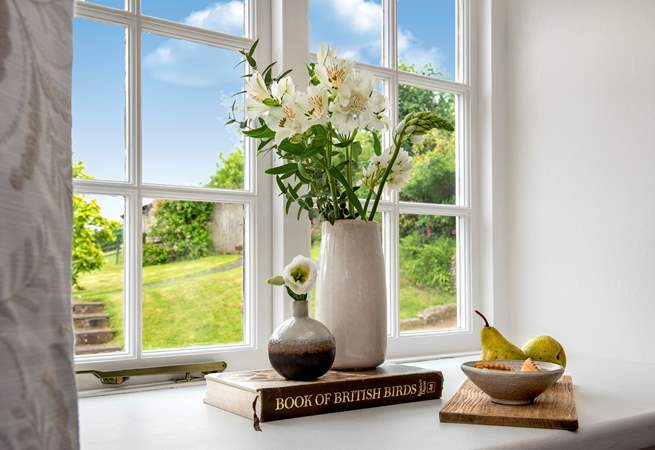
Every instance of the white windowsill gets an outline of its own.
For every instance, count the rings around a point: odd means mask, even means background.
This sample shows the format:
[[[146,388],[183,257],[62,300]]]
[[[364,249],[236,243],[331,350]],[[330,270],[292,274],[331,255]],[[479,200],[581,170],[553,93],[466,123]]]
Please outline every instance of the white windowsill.
[[[651,388],[655,375],[655,364],[630,363],[607,360],[572,357],[567,371],[573,378],[580,428],[576,433],[566,431],[438,423],[438,412],[464,381],[459,365],[470,356],[412,363],[417,366],[440,369],[445,377],[443,399],[262,423],[262,433],[254,432],[251,421],[206,405],[202,401],[205,389],[203,385],[79,399],[82,448],[88,450],[126,448],[153,449],[276,449],[369,448],[384,449],[413,448],[540,448],[643,448],[655,445],[655,389]]]

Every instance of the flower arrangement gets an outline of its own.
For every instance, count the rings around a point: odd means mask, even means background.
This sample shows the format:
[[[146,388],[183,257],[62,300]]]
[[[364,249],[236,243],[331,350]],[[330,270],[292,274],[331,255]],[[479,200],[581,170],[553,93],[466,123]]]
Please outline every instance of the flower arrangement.
[[[312,290],[316,280],[317,268],[313,260],[302,255],[296,255],[288,265],[284,267],[283,274],[279,275],[267,280],[268,284],[280,286],[285,286],[286,290],[290,297],[297,301],[302,301],[307,300],[308,293]]]
[[[452,131],[454,125],[432,112],[417,112],[408,114],[394,129],[391,144],[383,151],[379,131],[389,126],[387,98],[375,89],[375,80],[371,73],[356,68],[352,62],[338,57],[334,49],[323,45],[318,53],[316,62],[307,64],[309,83],[305,90],[297,89],[287,70],[275,78],[272,73],[273,63],[260,71],[253,55],[257,45],[257,40],[250,49],[240,51],[251,70],[247,76],[245,95],[245,115],[238,121],[235,107],[228,123],[236,123],[245,135],[258,141],[258,152],[274,151],[284,163],[265,171],[274,177],[282,195],[286,197],[286,213],[294,202],[299,206],[298,218],[304,209],[311,219],[321,217],[333,224],[336,220],[345,219],[373,220],[385,186],[399,190],[411,176],[412,158],[401,146],[407,139],[417,143],[430,129],[437,128]],[[360,130],[370,131],[373,139],[373,152],[363,170],[358,168],[364,164],[361,143],[355,139]]]

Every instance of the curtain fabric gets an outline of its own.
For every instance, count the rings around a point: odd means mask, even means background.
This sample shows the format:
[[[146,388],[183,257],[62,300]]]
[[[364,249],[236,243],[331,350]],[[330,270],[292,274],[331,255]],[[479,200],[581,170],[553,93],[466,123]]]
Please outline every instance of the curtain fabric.
[[[73,0],[0,0],[0,449],[78,449],[77,400],[73,369],[73,349],[74,337],[71,318],[70,266],[71,248],[71,166],[70,135],[71,125],[70,104]]]

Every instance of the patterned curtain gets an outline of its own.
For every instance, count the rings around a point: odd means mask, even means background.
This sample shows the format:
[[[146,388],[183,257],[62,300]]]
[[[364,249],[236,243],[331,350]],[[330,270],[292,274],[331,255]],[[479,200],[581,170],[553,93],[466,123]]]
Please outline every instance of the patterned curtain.
[[[71,199],[70,104],[73,0],[0,0],[0,449],[78,449],[76,390],[73,371],[73,335],[71,317],[70,267],[71,247]]]

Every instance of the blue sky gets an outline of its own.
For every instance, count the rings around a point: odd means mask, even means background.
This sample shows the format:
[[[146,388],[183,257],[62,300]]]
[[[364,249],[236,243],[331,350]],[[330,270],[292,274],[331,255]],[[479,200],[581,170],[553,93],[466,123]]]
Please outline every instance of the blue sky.
[[[233,68],[240,58],[236,52],[145,34],[142,38],[142,161],[144,182],[199,186],[213,173],[219,154],[231,152],[241,141],[235,129],[223,127],[231,102],[231,94],[241,89],[241,68]],[[125,108],[125,73],[124,30],[117,26],[76,18],[74,28],[73,100],[73,159],[84,161],[87,173],[100,179],[125,180],[124,112]],[[380,64],[381,8],[379,0],[310,0],[310,46],[313,51],[322,42],[332,43],[342,55],[371,64]],[[401,60],[421,66],[428,63],[440,68],[451,78],[455,71],[455,0],[398,0],[399,52]],[[243,35],[243,3],[238,0],[142,0],[142,13],[236,35]],[[122,213],[122,199],[98,198],[105,215],[116,218]],[[94,2],[116,7],[122,0],[97,0]]]

